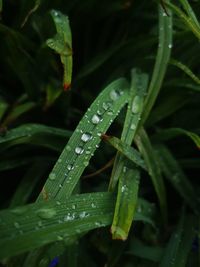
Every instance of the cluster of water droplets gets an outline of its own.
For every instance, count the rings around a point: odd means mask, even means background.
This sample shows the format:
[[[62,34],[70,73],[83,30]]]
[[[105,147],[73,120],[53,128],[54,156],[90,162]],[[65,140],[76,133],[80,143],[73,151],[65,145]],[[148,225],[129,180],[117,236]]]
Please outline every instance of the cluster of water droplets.
[[[75,171],[76,165],[75,167],[75,163],[77,159],[77,157],[83,156],[83,160],[82,164],[86,167],[88,166],[90,157],[93,156],[93,146],[88,144],[95,138],[100,138],[102,134],[101,132],[97,132],[94,137],[94,134],[91,133],[96,131],[93,131],[98,128],[100,124],[103,120],[105,113],[111,116],[113,116],[113,112],[112,107],[115,101],[117,101],[121,95],[123,95],[124,92],[117,89],[114,89],[109,92],[109,96],[110,100],[104,101],[103,103],[97,102],[96,107],[97,105],[98,109],[92,116],[88,115],[88,113],[91,113],[91,108],[88,108],[88,112],[84,115],[90,125],[94,125],[93,126],[90,133],[90,131],[84,131],[78,127],[76,130],[76,134],[78,134],[80,139],[79,145],[73,148],[72,148],[69,143],[66,147],[66,151],[70,152],[74,149],[74,155],[67,162],[66,169],[63,180],[60,185],[60,189],[62,187],[65,182],[69,184],[71,177],[70,172]],[[53,181],[56,179],[56,175],[53,171],[49,176],[49,180]],[[59,164],[63,163],[63,161],[60,157],[57,162]],[[96,148],[100,147],[98,146],[100,145],[96,144]],[[55,15],[55,11],[54,11],[54,17]]]

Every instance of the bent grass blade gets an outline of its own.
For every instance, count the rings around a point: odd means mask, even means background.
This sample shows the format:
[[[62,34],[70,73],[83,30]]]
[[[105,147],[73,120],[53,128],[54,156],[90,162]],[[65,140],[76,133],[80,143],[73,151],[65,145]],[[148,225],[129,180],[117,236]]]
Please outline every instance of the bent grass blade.
[[[53,10],[50,12],[56,27],[57,33],[54,37],[54,38],[49,39],[46,41],[47,45],[57,53],[60,55],[60,58],[64,68],[63,83],[64,90],[65,90],[69,89],[71,85],[72,75],[72,66],[73,62],[72,55],[72,39],[70,26],[68,17],[62,14],[60,11]]]
[[[124,155],[120,155],[118,151],[116,158],[113,169],[109,186],[109,190],[113,190],[117,181],[119,180],[118,188],[117,201],[116,203],[113,221],[111,228],[112,238],[115,239],[119,239],[126,240],[134,217],[136,204],[137,204],[140,175],[138,170],[134,167],[129,165],[129,161]],[[125,145],[130,146],[134,138],[140,119],[141,114],[143,109],[144,97],[147,86],[148,80],[148,76],[143,73],[139,73],[137,69],[133,69],[131,74],[132,78],[131,85],[130,94],[126,116],[121,138]]]
[[[102,92],[96,99],[81,120],[66,146],[49,176],[44,186],[45,191],[48,195],[48,199],[56,198],[59,199],[69,197],[73,191],[84,170],[87,166],[91,157],[97,148],[101,140],[100,136],[105,133],[115,118],[119,113],[121,109],[128,101],[128,84],[124,77],[113,82],[105,88]],[[42,201],[42,194],[40,194],[40,198]]]

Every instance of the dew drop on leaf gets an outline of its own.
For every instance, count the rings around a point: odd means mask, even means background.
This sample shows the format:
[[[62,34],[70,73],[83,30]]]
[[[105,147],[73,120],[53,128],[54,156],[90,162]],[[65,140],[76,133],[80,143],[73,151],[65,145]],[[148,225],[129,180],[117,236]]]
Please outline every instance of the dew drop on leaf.
[[[71,164],[67,165],[67,170],[69,170],[69,171],[73,169],[75,167]]]
[[[14,222],[15,229],[16,227],[17,229],[21,227],[20,226],[18,222]]]
[[[120,93],[116,90],[113,90],[110,92],[110,96],[111,100],[115,101],[120,97]]]
[[[135,96],[132,104],[132,111],[135,115],[136,114],[140,111],[141,103],[141,98],[139,96]]]
[[[85,150],[81,147],[79,146],[75,148],[75,153],[79,155],[81,155],[84,151]]]
[[[109,101],[105,102],[102,104],[102,106],[105,111],[109,109],[112,105],[113,104]]]
[[[55,180],[56,178],[56,174],[55,173],[51,173],[49,176],[50,181],[51,180]]]
[[[39,209],[37,212],[37,214],[40,218],[45,219],[49,219],[55,216],[56,214],[56,210],[51,208],[41,208],[43,209]]]
[[[89,133],[83,133],[81,137],[81,140],[84,142],[86,142],[92,139],[92,135]]]
[[[95,116],[94,114],[91,120],[93,124],[97,124],[101,121],[101,117],[99,115],[95,114]]]
[[[131,130],[135,130],[136,128],[136,126],[133,122],[130,127]]]

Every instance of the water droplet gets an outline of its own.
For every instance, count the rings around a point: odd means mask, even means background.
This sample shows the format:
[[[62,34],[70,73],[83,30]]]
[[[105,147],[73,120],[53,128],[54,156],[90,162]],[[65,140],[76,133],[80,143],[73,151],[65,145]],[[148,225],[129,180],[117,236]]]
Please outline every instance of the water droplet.
[[[72,209],[76,209],[76,204],[72,204]]]
[[[119,98],[120,94],[117,90],[113,90],[110,92],[110,96],[111,100],[115,101]]]
[[[127,167],[125,165],[123,168],[123,169],[124,174],[127,170]]]
[[[51,208],[41,208],[43,209],[39,209],[37,212],[37,214],[40,218],[45,219],[49,219],[56,215],[56,210]]]
[[[58,16],[60,14],[55,10],[52,11],[52,12],[54,16]]]
[[[86,168],[87,167],[89,163],[88,161],[84,161],[83,164]]]
[[[51,180],[55,180],[56,178],[56,174],[54,173],[50,173],[49,178]]]
[[[91,206],[92,208],[96,208],[96,207],[95,203],[92,203]]]
[[[135,124],[131,124],[130,128],[132,129],[130,130],[135,130],[136,129],[136,125]]]
[[[81,140],[84,142],[86,142],[92,139],[92,135],[89,133],[83,133],[81,137]]]
[[[85,218],[89,216],[90,215],[86,212],[84,211],[80,213],[79,217],[81,218]]]
[[[57,206],[58,205],[61,205],[61,202],[60,201],[56,201]]]
[[[62,159],[60,157],[58,160],[58,163],[61,163],[62,161]]]
[[[18,222],[14,222],[14,225],[17,229],[21,227],[20,226]]]
[[[59,235],[58,234],[57,239],[58,241],[62,241],[63,239],[63,237]]]
[[[74,214],[68,213],[65,217],[64,215],[64,220],[65,222],[74,220],[75,218],[75,214],[73,213]]]
[[[126,191],[127,187],[126,189],[126,185],[125,185],[121,187],[121,191],[122,193]]]
[[[69,170],[69,171],[73,169],[75,167],[71,164],[67,165],[67,170]]]
[[[112,111],[108,111],[107,114],[111,116],[113,115],[113,112]]]
[[[67,151],[71,151],[71,148],[68,144],[66,148]]]
[[[132,104],[132,112],[135,114],[137,114],[140,110],[142,102],[142,101],[141,97],[137,96],[135,96]]]
[[[142,211],[142,210],[141,206],[138,206],[137,211],[139,213],[143,212]]]
[[[42,221],[39,221],[38,224],[39,227],[42,227],[43,225]]]
[[[169,48],[171,49],[173,46],[172,44],[169,44],[168,47]]]
[[[81,155],[84,151],[85,150],[81,147],[79,146],[75,148],[75,153],[79,155]]]
[[[95,116],[94,114],[91,120],[93,124],[97,124],[101,121],[101,117],[99,115],[95,114]]]
[[[97,135],[98,136],[100,137],[102,134],[101,132],[98,132]]]
[[[113,104],[109,101],[105,102],[102,104],[102,106],[105,111],[109,109],[112,105]]]
[[[101,226],[101,222],[95,222],[95,226],[100,227]]]
[[[97,110],[97,114],[101,116],[102,114],[103,116],[104,111],[105,110]]]

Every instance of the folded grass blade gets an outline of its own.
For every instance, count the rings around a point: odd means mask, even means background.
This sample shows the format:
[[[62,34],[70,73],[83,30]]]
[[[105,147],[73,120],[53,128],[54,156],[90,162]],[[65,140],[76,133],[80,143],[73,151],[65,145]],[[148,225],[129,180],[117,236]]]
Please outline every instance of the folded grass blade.
[[[81,120],[66,146],[49,176],[49,177],[44,187],[50,199],[55,198],[59,199],[69,197],[81,176],[82,173],[89,163],[90,159],[97,148],[101,140],[100,136],[107,131],[108,128],[128,100],[128,83],[123,77],[109,84],[96,99]],[[42,195],[40,195],[40,199],[42,199]]]
[[[124,169],[123,176],[120,177],[119,182],[118,189],[117,200],[115,208],[115,212],[113,222],[111,228],[112,238],[115,239],[126,240],[132,223],[134,213],[135,213],[137,203],[138,199],[138,194],[140,175],[139,171],[136,169],[132,169],[125,166],[124,165]]]
[[[57,33],[54,37],[55,38],[49,39],[47,41],[47,45],[57,53],[60,55],[60,58],[64,68],[63,83],[64,90],[65,90],[69,89],[71,85],[72,75],[72,45],[72,39],[70,26],[68,17],[62,14],[60,11],[52,10],[51,15],[54,21],[56,27]]]
[[[112,236],[113,239],[120,239],[124,240],[127,239],[128,235],[134,216],[136,204],[137,204],[140,174],[136,167],[130,165],[128,160],[123,156],[118,153],[114,165],[110,184],[110,188],[114,188],[116,182],[119,180],[118,189],[117,199],[113,221],[111,228]],[[130,146],[134,138],[140,119],[141,114],[143,109],[144,95],[147,87],[148,77],[146,74],[140,73],[134,68],[131,73],[132,77],[129,101],[124,125],[121,138],[125,145]]]
[[[144,161],[141,157],[140,153],[137,150],[123,142],[119,139],[117,137],[104,135],[102,137],[103,141],[104,140],[119,151],[122,154],[131,161],[137,166],[139,166],[145,170],[147,169]]]

